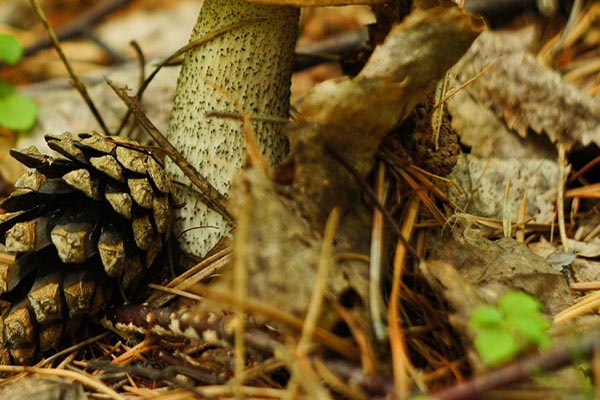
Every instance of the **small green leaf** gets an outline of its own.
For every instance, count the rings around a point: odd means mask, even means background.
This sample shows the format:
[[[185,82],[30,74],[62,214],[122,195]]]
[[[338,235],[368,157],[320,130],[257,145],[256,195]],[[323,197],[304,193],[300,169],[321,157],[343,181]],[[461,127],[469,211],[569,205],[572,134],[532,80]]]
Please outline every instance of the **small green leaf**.
[[[468,327],[474,331],[488,327],[501,327],[503,323],[503,318],[501,314],[497,308],[493,306],[489,305],[483,305],[478,307],[473,310],[469,323]]]
[[[519,314],[523,314],[535,312],[539,312],[541,309],[541,305],[533,296],[521,291],[513,291],[504,295],[500,300],[497,306],[504,315]]]
[[[5,81],[0,79],[0,98],[14,94],[14,90],[13,86],[9,83]]]
[[[31,98],[20,95],[15,94],[6,96],[0,98],[0,126],[13,130],[24,131],[31,129],[34,125],[37,119],[38,107],[36,103]]]
[[[507,325],[514,329],[516,333],[522,336],[530,344],[534,344],[538,345],[543,339],[543,337],[548,334],[546,333],[547,326],[544,322],[526,315],[524,316],[511,316],[507,321]]]
[[[23,48],[14,36],[9,34],[0,34],[0,61],[10,65],[14,65],[21,59],[23,52]]]
[[[479,332],[475,340],[475,346],[478,352],[486,363],[490,365],[494,365],[503,363],[512,359],[519,353],[520,349],[519,345],[511,333],[505,329],[487,329]]]

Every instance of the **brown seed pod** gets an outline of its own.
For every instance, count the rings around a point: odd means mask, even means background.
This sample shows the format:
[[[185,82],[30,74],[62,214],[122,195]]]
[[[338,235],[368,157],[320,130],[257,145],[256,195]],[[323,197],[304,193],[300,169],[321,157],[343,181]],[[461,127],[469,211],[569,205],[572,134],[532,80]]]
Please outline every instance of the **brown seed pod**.
[[[16,182],[14,191],[0,206],[7,212],[0,215],[0,238],[14,258],[7,257],[0,264],[0,301],[7,301],[0,316],[0,356],[6,358],[6,348],[13,362],[30,364],[40,352],[57,347],[65,334],[74,331],[85,317],[93,316],[109,303],[112,289],[119,284],[126,295],[135,291],[156,259],[170,231],[173,214],[169,192],[170,184],[159,160],[134,142],[93,133],[74,135],[46,135],[48,146],[66,158],[56,158],[42,154],[33,147],[23,150],[12,150],[10,154],[29,168]]]

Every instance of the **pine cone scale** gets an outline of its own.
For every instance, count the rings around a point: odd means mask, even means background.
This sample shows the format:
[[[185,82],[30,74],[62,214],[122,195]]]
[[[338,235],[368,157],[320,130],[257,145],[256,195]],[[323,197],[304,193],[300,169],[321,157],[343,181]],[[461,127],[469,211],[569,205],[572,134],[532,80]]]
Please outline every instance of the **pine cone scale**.
[[[41,352],[58,347],[63,338],[74,333],[83,319],[96,314],[110,302],[117,283],[127,294],[137,288],[158,256],[169,232],[173,217],[169,191],[170,183],[159,161],[148,151],[131,141],[91,133],[74,135],[46,135],[48,146],[67,158],[55,158],[41,153],[33,147],[23,150],[11,150],[11,154],[29,168],[17,181],[16,189],[0,206],[9,213],[0,215],[0,233],[7,249],[16,255],[15,262],[0,264],[0,302],[5,300],[12,304],[0,318],[0,362],[10,356],[14,362],[29,363]]]

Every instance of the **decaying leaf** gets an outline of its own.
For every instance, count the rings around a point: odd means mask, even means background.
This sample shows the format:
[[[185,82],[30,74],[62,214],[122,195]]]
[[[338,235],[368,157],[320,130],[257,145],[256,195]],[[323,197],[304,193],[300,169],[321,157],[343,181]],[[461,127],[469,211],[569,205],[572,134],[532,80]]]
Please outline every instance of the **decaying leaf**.
[[[481,31],[481,22],[472,16],[454,8],[447,9],[435,8],[427,10],[416,10],[401,23],[393,28],[383,44],[376,48],[367,64],[357,77],[327,81],[319,85],[307,94],[300,110],[299,122],[291,129],[289,136],[295,148],[295,173],[294,186],[300,199],[305,199],[303,213],[318,225],[323,224],[329,211],[336,205],[346,207],[353,202],[359,192],[351,177],[330,153],[334,152],[364,177],[373,166],[375,153],[383,137],[395,126],[408,116],[413,109],[433,88],[446,72],[462,55]]]
[[[470,154],[460,159],[450,177],[458,186],[451,186],[448,191],[450,198],[462,209],[471,214],[479,216],[500,219],[507,218],[513,222],[517,221],[521,201],[526,195],[527,201],[526,218],[530,218],[539,223],[548,223],[554,218],[555,206],[559,176],[559,167],[556,162],[550,160],[530,158],[516,159],[480,158]],[[508,196],[506,193],[508,187]]]
[[[488,302],[495,303],[502,294],[512,290],[522,290],[532,295],[542,303],[546,313],[553,315],[569,306],[573,300],[565,276],[552,267],[545,259],[535,254],[524,245],[512,239],[506,238],[493,242],[480,236],[476,231],[470,230],[462,234],[452,233],[450,238],[438,237],[430,241],[431,245],[431,251],[430,260],[442,260],[452,264],[468,283],[476,287],[480,296]]]
[[[249,209],[248,233],[244,239],[234,234],[234,257],[243,257],[248,273],[248,297],[270,305],[297,317],[304,316],[313,293],[316,280],[317,266],[321,249],[320,233],[314,233],[297,211],[294,203],[277,193],[275,185],[261,172],[254,168],[245,171],[234,184],[232,190],[233,209],[239,210],[243,207]],[[366,302],[367,297],[365,267],[366,263],[353,264],[338,259],[328,280],[329,286],[325,293],[329,301],[322,312],[319,325],[330,328],[339,318],[330,305],[340,303],[339,296],[348,291],[356,294],[360,301]],[[347,251],[349,245],[356,245],[345,232],[354,232],[343,228],[336,236],[336,253]],[[243,240],[243,254],[236,253],[235,240]]]
[[[460,81],[464,83],[489,66],[486,73],[474,81],[467,89],[471,95],[483,104],[491,108],[499,117],[503,118],[509,128],[516,130],[524,138],[530,130],[548,135],[552,142],[562,143],[567,149],[578,143],[585,145],[592,143],[600,144],[600,103],[566,81],[555,71],[539,62],[519,44],[515,44],[515,40],[506,40],[505,33],[485,32],[478,39],[457,66]]]

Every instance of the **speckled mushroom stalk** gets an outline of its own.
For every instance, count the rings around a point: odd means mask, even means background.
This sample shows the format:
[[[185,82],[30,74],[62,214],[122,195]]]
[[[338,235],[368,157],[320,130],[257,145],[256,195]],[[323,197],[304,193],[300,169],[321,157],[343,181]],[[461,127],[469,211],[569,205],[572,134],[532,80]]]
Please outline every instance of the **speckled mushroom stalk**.
[[[241,21],[250,21],[247,25],[239,26],[186,54],[179,80],[167,136],[179,151],[223,194],[227,195],[233,175],[245,162],[245,140],[240,121],[218,117],[207,117],[206,112],[247,113],[252,117],[273,117],[286,118],[288,114],[292,58],[298,28],[299,8],[295,7],[251,4],[241,0],[205,0],[192,35],[192,40]],[[203,257],[232,227],[225,218],[205,205],[192,190],[178,190],[177,200],[184,205],[178,212],[175,228],[183,251]],[[273,166],[287,153],[288,146],[280,124],[271,122],[254,122],[253,126],[260,149]],[[189,181],[173,163],[168,162],[166,168],[173,179],[190,187]],[[233,104],[232,99],[237,103],[238,108]]]

